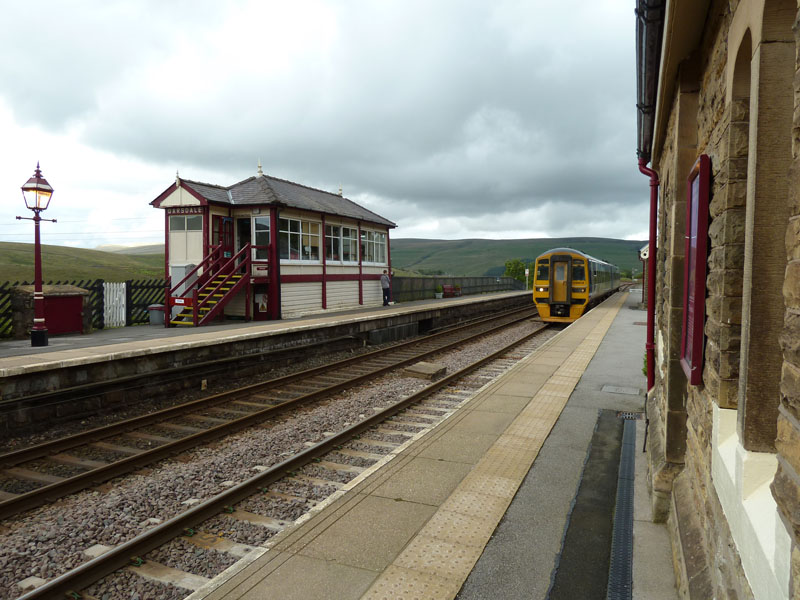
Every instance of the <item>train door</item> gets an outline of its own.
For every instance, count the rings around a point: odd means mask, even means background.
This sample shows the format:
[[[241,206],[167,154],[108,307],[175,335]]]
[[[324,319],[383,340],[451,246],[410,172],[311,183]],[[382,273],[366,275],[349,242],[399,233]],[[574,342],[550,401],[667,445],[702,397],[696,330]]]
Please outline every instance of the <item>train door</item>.
[[[569,298],[568,294],[570,282],[570,278],[571,256],[553,256],[551,259],[551,283],[550,287],[551,291],[550,303],[561,303],[565,304],[569,302]]]

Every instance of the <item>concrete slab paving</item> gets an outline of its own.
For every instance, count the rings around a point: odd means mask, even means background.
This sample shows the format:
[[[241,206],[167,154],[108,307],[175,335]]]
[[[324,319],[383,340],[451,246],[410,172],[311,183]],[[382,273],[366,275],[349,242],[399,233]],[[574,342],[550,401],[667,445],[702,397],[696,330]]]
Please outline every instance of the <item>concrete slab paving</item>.
[[[262,582],[255,577],[248,581],[249,589],[234,590],[231,594],[243,600],[263,600],[270,598],[285,600],[330,600],[338,598],[357,598],[366,591],[375,576],[374,572],[326,560],[300,555],[293,555],[270,574],[270,588],[269,595],[265,595],[263,590],[258,584]]]
[[[478,462],[485,452],[496,440],[496,436],[472,432],[460,432],[452,431],[444,438],[434,441],[424,450],[420,453],[420,457],[436,460],[451,462],[458,462],[473,465]]]
[[[345,514],[318,536],[301,551],[301,555],[379,572],[400,552],[419,529],[435,513],[435,507],[421,503],[370,495],[359,502],[358,509]]]
[[[394,500],[400,500],[436,506],[440,504],[450,495],[467,473],[471,470],[473,465],[460,462],[459,463],[421,457],[417,457],[382,485],[374,490],[373,494]]]
[[[633,326],[643,315],[626,307],[632,302],[628,296],[626,306],[608,303],[558,335],[541,355],[517,366],[440,425],[332,505],[277,541],[273,549],[218,589],[231,591],[207,599],[232,598],[424,598],[428,599],[545,598],[558,560],[570,507],[578,486],[599,410],[641,410],[642,397],[602,391],[604,385],[644,388],[640,369],[644,330]],[[668,582],[654,579],[652,572],[672,574],[665,531],[636,513],[635,535],[645,548],[635,547],[634,572],[641,597],[673,600]],[[390,536],[396,514],[403,523],[399,536],[382,544],[372,538]],[[637,497],[636,506],[647,508],[646,497]],[[648,595],[660,588],[664,596]],[[652,563],[639,558],[647,553]],[[560,359],[547,358],[551,351]]]

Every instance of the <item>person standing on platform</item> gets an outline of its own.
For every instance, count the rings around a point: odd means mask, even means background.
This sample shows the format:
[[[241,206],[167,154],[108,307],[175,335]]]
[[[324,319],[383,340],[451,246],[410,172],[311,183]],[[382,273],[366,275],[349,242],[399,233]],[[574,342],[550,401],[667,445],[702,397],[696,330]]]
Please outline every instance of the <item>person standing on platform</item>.
[[[383,270],[383,274],[381,276],[381,285],[383,296],[383,306],[388,306],[390,299],[390,279],[387,270]]]

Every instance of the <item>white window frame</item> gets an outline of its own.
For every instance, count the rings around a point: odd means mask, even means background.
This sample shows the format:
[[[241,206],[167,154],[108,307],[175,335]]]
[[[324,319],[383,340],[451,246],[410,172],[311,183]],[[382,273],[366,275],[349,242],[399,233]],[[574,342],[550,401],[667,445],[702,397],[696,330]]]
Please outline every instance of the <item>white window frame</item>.
[[[280,263],[293,264],[321,264],[321,252],[325,250],[322,246],[321,222],[297,217],[279,217],[278,250]],[[304,246],[302,242],[307,241],[311,242],[316,239],[317,256],[313,257],[311,251],[315,246],[310,243]],[[287,235],[287,257],[283,255],[282,241]],[[297,257],[292,259],[291,254],[293,240],[297,249]]]
[[[361,247],[363,247],[362,254],[362,263],[365,264],[387,266],[387,251],[386,247],[387,241],[387,236],[386,232],[367,229],[362,229]]]

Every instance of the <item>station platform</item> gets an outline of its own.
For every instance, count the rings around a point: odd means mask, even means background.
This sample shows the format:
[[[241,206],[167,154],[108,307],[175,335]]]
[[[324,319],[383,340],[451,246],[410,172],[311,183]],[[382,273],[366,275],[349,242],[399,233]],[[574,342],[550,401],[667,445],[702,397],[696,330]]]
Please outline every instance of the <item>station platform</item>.
[[[632,560],[626,565],[632,573],[632,597],[650,600],[676,600],[669,538],[665,526],[653,523],[645,483],[644,420],[622,422],[619,413],[634,414],[644,410],[644,378],[641,372],[645,333],[643,311],[637,309],[638,293],[619,292],[556,335],[538,350],[479,391],[470,401],[440,425],[403,448],[369,476],[352,481],[345,492],[307,516],[303,522],[277,535],[269,548],[254,553],[190,596],[190,600],[323,599],[454,599],[606,598],[614,512],[599,510],[626,477],[620,472],[620,456],[633,454]],[[612,543],[624,544],[622,535]]]
[[[322,330],[348,324],[361,324],[363,328],[380,319],[400,319],[417,315],[462,308],[491,301],[526,301],[531,296],[529,291],[512,291],[442,299],[421,300],[391,305],[387,307],[377,306],[321,313],[273,321],[223,321],[200,327],[170,327],[143,325],[95,330],[90,333],[51,336],[47,346],[32,347],[29,339],[0,341],[0,379],[29,372],[46,371],[61,368],[162,353],[177,350],[193,350],[226,344],[244,343],[296,332]]]

